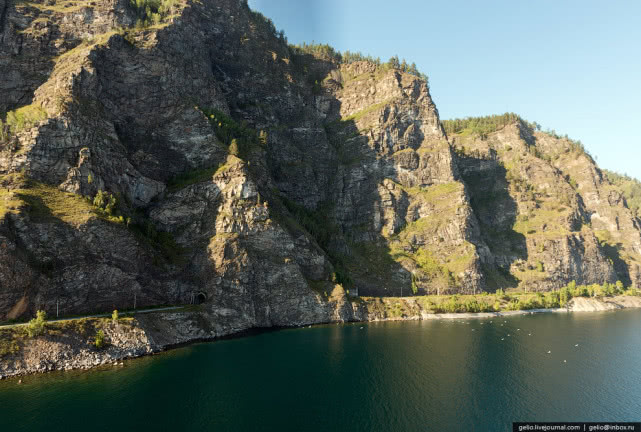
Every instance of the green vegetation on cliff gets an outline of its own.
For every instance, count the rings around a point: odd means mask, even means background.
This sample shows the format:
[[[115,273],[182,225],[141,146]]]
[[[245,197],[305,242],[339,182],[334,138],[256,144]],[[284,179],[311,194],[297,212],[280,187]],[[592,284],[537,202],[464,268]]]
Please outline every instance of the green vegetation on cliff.
[[[107,214],[100,214],[97,207],[93,206],[88,200],[78,195],[62,191],[55,187],[42,183],[22,178],[18,184],[12,183],[16,188],[4,193],[12,204],[11,207],[6,207],[5,211],[16,212],[23,206],[34,222],[45,222],[55,220],[74,225],[85,223],[92,217],[97,215],[107,219],[111,217]]]
[[[442,120],[441,123],[447,135],[477,135],[485,139],[490,134],[499,130],[510,124],[519,123],[532,132],[537,131],[555,138],[564,140],[568,150],[586,155],[591,157],[580,140],[574,140],[569,138],[567,134],[563,135],[558,134],[555,130],[547,129],[543,131],[541,125],[536,122],[529,122],[518,115],[514,113],[503,113],[505,114],[476,117],[459,118],[447,120]],[[537,147],[533,146],[530,150],[533,155],[540,158],[551,160],[553,155],[545,155],[541,153]]]
[[[46,315],[45,311],[38,310],[35,318],[30,320],[26,328],[27,333],[29,337],[33,337],[41,335],[45,332]]]
[[[3,141],[7,139],[9,135],[14,135],[23,130],[28,129],[34,126],[47,118],[47,113],[42,107],[36,104],[31,104],[9,112],[4,117],[4,121],[1,115],[0,118],[0,141]]]
[[[354,52],[346,51],[342,53],[329,45],[325,44],[318,44],[313,42],[310,44],[304,43],[290,46],[290,51],[292,55],[309,55],[326,60],[332,61],[339,64],[348,64],[360,61],[367,61],[381,67],[388,69],[395,69],[418,77],[427,82],[429,79],[427,75],[419,71],[415,63],[410,63],[396,56],[391,57],[387,62],[381,62],[380,58],[375,58],[369,55],[365,55],[360,52]]]
[[[641,182],[638,180],[627,175],[623,175],[609,170],[603,170],[610,182],[617,187],[620,192],[625,198],[628,206],[637,218],[641,218]]]
[[[180,3],[180,0],[130,0],[130,3],[136,12],[137,18],[136,27],[146,27],[159,24],[167,19],[171,14],[173,8]]]
[[[500,289],[493,293],[485,293],[474,295],[433,295],[396,298],[392,297],[379,299],[366,297],[362,298],[369,312],[383,315],[389,318],[399,318],[420,315],[421,312],[436,313],[473,313],[510,311],[540,309],[551,309],[563,307],[574,297],[594,297],[601,298],[621,295],[630,296],[637,296],[641,295],[639,291],[632,288],[625,290],[622,283],[610,284],[606,283],[602,285],[578,286],[574,281],[566,286],[554,291],[529,293],[519,292],[513,292],[507,293]]]
[[[448,120],[442,120],[441,122],[445,131],[448,135],[464,133],[467,134],[476,134],[481,136],[485,136],[515,122],[519,121],[523,122],[522,118],[516,114],[512,113],[506,113],[501,115],[494,115],[482,117],[475,117],[459,118]]]
[[[238,157],[244,160],[248,159],[251,152],[256,146],[267,144],[267,137],[266,132],[262,131],[260,133],[246,124],[237,122],[232,117],[219,110],[215,109],[199,108],[206,116],[213,128],[218,139],[227,147],[230,154]]]
[[[316,211],[310,210],[281,195],[280,194],[279,199],[293,219],[276,214],[276,216],[281,218],[286,225],[299,225],[312,236],[320,247],[324,250],[328,257],[334,268],[333,282],[343,285],[347,288],[351,287],[353,283],[345,267],[344,259],[340,254],[334,253],[330,247],[330,243],[332,239],[336,234],[337,229],[333,224],[328,222],[329,204],[320,205]]]

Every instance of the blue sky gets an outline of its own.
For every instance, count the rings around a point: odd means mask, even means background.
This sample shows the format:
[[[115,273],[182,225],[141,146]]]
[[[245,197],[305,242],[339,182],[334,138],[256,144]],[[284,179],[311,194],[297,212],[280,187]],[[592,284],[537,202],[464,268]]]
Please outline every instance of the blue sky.
[[[278,29],[283,29],[291,43],[316,41],[329,44],[340,50],[360,51],[385,60],[395,54],[417,64],[418,68],[429,76],[431,92],[442,119],[514,112],[529,120],[581,141],[603,167],[641,178],[641,1],[545,0],[487,0],[435,0],[249,0],[249,5],[272,19]]]

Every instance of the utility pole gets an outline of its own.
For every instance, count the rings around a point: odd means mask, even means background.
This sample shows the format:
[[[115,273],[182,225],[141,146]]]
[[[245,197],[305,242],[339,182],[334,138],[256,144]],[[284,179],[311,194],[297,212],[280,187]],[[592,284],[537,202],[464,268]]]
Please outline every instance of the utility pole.
[[[57,319],[59,316],[59,300],[57,300],[57,304],[56,315]]]
[[[134,294],[134,311],[136,308],[136,303],[137,297],[136,299],[137,294]]]

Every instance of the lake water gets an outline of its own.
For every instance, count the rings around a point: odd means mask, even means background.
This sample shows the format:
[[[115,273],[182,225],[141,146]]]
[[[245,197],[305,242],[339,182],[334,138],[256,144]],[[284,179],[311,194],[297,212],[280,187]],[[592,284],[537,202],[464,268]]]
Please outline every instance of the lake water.
[[[614,312],[534,315],[477,320],[405,322],[335,325],[277,331],[183,348],[160,355],[127,362],[123,367],[81,372],[63,372],[23,378],[23,385],[14,380],[0,381],[0,431],[233,431],[509,431],[513,421],[641,421],[641,309]]]

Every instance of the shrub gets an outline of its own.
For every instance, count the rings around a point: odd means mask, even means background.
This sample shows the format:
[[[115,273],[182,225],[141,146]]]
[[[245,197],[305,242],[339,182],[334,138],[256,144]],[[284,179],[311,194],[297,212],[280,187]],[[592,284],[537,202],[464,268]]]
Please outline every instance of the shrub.
[[[27,105],[7,113],[4,125],[0,122],[0,130],[2,130],[2,139],[6,138],[7,133],[16,135],[15,134],[23,130],[31,128],[41,121],[47,118],[47,113],[43,108],[37,105]]]
[[[562,307],[566,305],[568,301],[570,301],[572,297],[572,295],[568,287],[563,287],[559,292],[559,305]]]
[[[227,146],[230,154],[246,160],[253,148],[263,145],[267,142],[267,138],[266,134],[261,135],[244,123],[236,122],[234,119],[223,112],[215,109],[199,108],[206,116],[213,128],[217,137],[223,144]]]
[[[118,310],[114,310],[112,314],[112,321],[115,325],[118,321],[119,317]]]
[[[588,288],[589,287],[581,285],[583,286],[580,286],[575,289],[574,296],[589,297],[590,297],[590,293]]]
[[[37,310],[36,317],[29,321],[27,328],[27,332],[30,337],[38,336],[44,334],[45,330],[46,312],[41,310]]]
[[[417,286],[415,277],[412,273],[411,284],[411,289],[413,294],[416,295],[418,292],[418,286]]]
[[[544,303],[545,307],[550,308],[556,308],[560,307],[560,296],[558,292],[548,292],[550,293],[546,293]]]
[[[444,311],[450,313],[464,312],[465,311],[465,307],[461,304],[460,305],[458,297],[459,296],[455,295],[449,298],[446,302],[441,305]]]
[[[587,287],[588,295],[588,297],[594,297],[596,293],[595,287],[592,285],[591,285]]]
[[[441,265],[431,252],[425,249],[419,249],[414,255],[415,262],[426,275],[431,279],[437,279],[449,287],[454,287],[456,284],[456,280],[452,274],[445,266]]]
[[[508,294],[502,289],[499,289],[495,291],[495,294],[496,298],[500,300],[501,299],[508,301],[511,299],[511,296]]]
[[[641,294],[641,292],[635,288],[634,287],[630,287],[625,293],[625,295],[632,296],[640,296]]]
[[[520,302],[516,300],[513,300],[509,302],[507,306],[507,309],[511,311],[520,310],[521,306]]]
[[[103,330],[98,330],[95,336],[94,344],[97,349],[101,349],[104,347],[105,343],[105,336]]]
[[[479,312],[492,312],[493,310],[493,306],[488,303],[482,301],[478,303],[479,307]]]
[[[625,290],[623,283],[619,280],[617,280],[615,286],[617,294],[622,294],[626,291]]]
[[[178,4],[178,0],[131,0],[130,2],[135,11],[138,18],[136,25],[138,27],[149,27],[147,26],[158,24],[165,20],[170,14],[171,10],[174,5]]]
[[[465,302],[464,307],[465,311],[468,312],[472,313],[476,313],[481,311],[481,307],[477,301],[475,300],[477,299],[472,299]]]
[[[115,196],[111,193],[100,190],[96,194],[93,201],[93,205],[99,209],[105,212],[111,216],[114,212],[117,204],[117,200]]]
[[[164,259],[171,263],[177,263],[181,261],[184,250],[182,246],[177,243],[171,233],[157,230],[153,223],[149,220],[145,220],[140,223],[130,223],[129,227],[139,238],[147,243],[157,251],[159,252]]]

